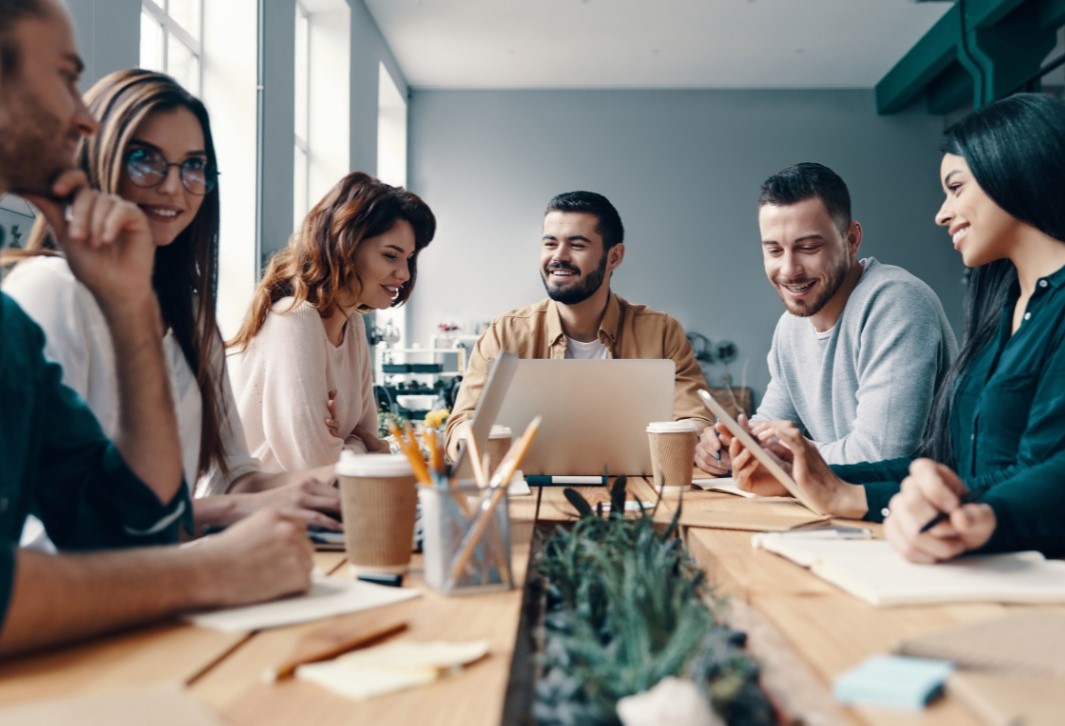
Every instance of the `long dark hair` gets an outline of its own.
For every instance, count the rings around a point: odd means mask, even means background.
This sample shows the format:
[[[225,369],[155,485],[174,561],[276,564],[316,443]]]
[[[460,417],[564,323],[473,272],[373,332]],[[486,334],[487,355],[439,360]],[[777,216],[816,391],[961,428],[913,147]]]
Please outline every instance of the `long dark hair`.
[[[1065,103],[1042,94],[1019,94],[998,101],[967,116],[948,130],[942,151],[964,158],[981,189],[1008,214],[1057,240],[1065,242],[1065,207],[1060,198],[1065,186]],[[1010,261],[1002,259],[972,269],[967,288],[965,338],[958,357],[937,394],[921,447],[924,454],[944,463],[954,464],[954,449],[950,427],[955,389],[976,356],[991,340],[1017,278],[1016,270]]]
[[[203,474],[213,462],[228,476],[220,430],[224,419],[222,379],[225,370],[214,365],[224,358],[215,314],[217,286],[220,191],[217,184],[206,196],[195,218],[170,245],[156,248],[152,281],[165,323],[169,326],[197,380],[202,400],[202,421],[198,473]],[[207,109],[170,76],[152,71],[132,69],[112,73],[98,81],[85,95],[86,104],[101,125],[98,133],[80,140],[75,163],[86,172],[91,186],[105,192],[117,194],[124,171],[127,146],[144,120],[154,112],[186,108],[200,121],[209,163],[217,162]],[[29,235],[25,249],[27,254],[56,254],[56,246],[43,219],[38,219]]]
[[[432,241],[436,227],[435,217],[428,206],[416,195],[400,187],[393,187],[363,172],[352,172],[341,179],[311,210],[286,246],[272,257],[255,291],[252,304],[237,335],[226,344],[239,350],[245,349],[264,324],[273,304],[286,297],[293,296],[295,306],[304,301],[310,302],[324,319],[337,308],[337,295],[356,282],[362,284],[353,263],[357,249],[363,240],[385,233],[401,219],[411,223],[415,238],[415,252],[408,262],[410,277],[402,286],[392,306],[400,305],[408,299],[416,283],[418,254]]]

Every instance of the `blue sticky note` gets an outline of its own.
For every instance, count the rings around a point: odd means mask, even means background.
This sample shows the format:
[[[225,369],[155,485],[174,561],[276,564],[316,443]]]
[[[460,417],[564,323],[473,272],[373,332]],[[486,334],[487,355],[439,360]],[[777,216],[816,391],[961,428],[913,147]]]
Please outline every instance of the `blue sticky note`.
[[[857,667],[845,672],[836,678],[833,689],[835,697],[843,703],[859,705],[873,705],[911,709],[921,709],[941,692],[944,683],[954,668],[953,664],[946,661],[890,655],[871,656]]]

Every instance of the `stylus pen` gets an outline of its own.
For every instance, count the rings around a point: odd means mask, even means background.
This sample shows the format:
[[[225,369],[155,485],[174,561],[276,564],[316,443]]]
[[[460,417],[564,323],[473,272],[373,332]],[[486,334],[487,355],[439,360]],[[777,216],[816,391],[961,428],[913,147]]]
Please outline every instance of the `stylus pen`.
[[[530,475],[525,477],[525,481],[531,486],[570,485],[607,485],[608,476],[601,475],[554,476],[550,475]]]

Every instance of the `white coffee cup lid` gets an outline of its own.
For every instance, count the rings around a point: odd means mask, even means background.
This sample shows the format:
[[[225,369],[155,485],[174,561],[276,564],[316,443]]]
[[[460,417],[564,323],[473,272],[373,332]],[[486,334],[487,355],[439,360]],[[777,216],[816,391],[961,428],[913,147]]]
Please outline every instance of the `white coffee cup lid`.
[[[653,422],[649,423],[646,429],[646,433],[697,433],[698,428],[694,422],[690,420],[683,420],[679,421],[669,421]]]
[[[412,472],[410,461],[402,454],[359,454],[349,449],[343,449],[335,470],[336,475],[352,476],[381,477],[390,477],[409,476]]]
[[[512,437],[512,431],[510,427],[504,425],[496,424],[492,426],[490,433],[489,438],[505,438]]]

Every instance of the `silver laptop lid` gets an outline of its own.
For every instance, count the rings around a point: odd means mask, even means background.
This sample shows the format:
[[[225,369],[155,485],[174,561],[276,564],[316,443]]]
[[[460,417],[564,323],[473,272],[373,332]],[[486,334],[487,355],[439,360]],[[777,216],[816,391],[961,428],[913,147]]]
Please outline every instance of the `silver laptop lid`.
[[[618,475],[649,476],[652,472],[646,427],[649,422],[673,420],[673,402],[675,363],[670,359],[621,359],[599,360],[538,359],[519,360],[495,423],[507,425],[517,437],[537,414],[543,416],[543,424],[522,465],[523,474],[572,475]]]

